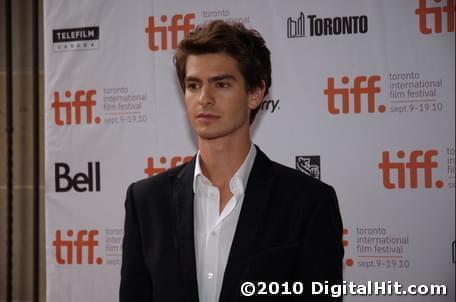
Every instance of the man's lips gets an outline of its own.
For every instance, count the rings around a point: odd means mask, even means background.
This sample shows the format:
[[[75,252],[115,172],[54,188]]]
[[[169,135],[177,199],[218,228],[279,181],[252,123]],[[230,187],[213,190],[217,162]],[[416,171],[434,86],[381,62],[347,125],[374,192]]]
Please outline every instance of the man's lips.
[[[208,113],[201,113],[197,115],[197,119],[204,122],[208,122],[213,121],[219,118],[219,116],[214,114]]]

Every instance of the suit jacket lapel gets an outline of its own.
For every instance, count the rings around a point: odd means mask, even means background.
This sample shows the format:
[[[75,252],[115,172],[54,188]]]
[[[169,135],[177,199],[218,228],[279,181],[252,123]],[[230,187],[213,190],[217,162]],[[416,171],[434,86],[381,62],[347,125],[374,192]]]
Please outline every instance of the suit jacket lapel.
[[[240,295],[239,283],[243,277],[243,273],[249,261],[249,256],[252,251],[252,245],[264,210],[268,202],[273,177],[271,171],[271,162],[263,152],[257,146],[257,153],[255,161],[250,174],[240,215],[231,248],[224,276],[219,302],[232,301],[234,297]]]
[[[173,189],[173,208],[176,209],[176,244],[178,249],[181,271],[182,275],[185,297],[185,301],[198,301],[198,292],[195,255],[194,232],[194,201],[193,182],[195,162],[195,156],[192,161],[176,176]]]

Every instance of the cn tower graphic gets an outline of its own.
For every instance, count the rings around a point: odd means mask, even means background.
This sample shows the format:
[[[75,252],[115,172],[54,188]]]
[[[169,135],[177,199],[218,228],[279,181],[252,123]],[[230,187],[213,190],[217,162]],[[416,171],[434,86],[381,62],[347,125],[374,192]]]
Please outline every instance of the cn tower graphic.
[[[290,16],[287,20],[287,37],[290,38],[294,38],[305,37],[305,15],[301,11],[299,18],[295,21]]]

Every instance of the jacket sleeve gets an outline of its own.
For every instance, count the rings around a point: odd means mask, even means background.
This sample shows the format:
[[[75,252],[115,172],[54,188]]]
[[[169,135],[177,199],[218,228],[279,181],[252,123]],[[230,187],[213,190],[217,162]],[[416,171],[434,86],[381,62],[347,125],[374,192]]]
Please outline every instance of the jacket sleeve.
[[[128,189],[125,204],[125,215],[124,234],[122,252],[122,257],[121,278],[119,294],[119,302],[144,301],[153,301],[152,282],[151,278],[146,268],[146,264],[144,258],[142,246],[142,235],[140,230],[136,208],[133,193],[134,184],[131,184]]]
[[[304,233],[304,241],[301,247],[303,249],[301,253],[304,257],[300,260],[298,269],[300,277],[304,283],[306,301],[338,301],[342,301],[343,296],[331,295],[325,295],[324,292],[320,294],[316,294],[312,290],[312,284],[317,292],[326,287],[337,286],[343,284],[343,261],[344,251],[342,243],[342,237],[343,229],[341,216],[335,191],[332,187],[326,187],[327,189],[319,196],[315,207],[308,224]]]

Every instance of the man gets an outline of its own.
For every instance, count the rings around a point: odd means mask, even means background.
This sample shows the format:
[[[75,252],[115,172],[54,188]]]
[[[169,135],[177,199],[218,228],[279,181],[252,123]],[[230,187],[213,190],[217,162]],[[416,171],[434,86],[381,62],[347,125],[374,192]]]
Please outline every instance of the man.
[[[250,297],[243,297],[240,285],[249,280],[261,291],[260,281],[276,281],[281,283],[280,292],[292,290],[293,282],[302,282],[305,291],[300,295],[279,294],[269,298],[273,301],[285,299],[300,301],[334,301],[329,296],[311,296],[311,281],[340,283],[342,279],[342,225],[335,193],[331,187],[309,176],[271,161],[250,139],[250,126],[271,84],[270,52],[258,32],[246,29],[242,24],[229,24],[222,21],[215,21],[198,28],[179,44],[175,54],[175,66],[184,95],[188,118],[197,136],[199,151],[191,162],[148,179],[132,184],[127,191],[125,228],[120,293],[120,301],[199,301],[206,302],[269,299],[260,293]]]

